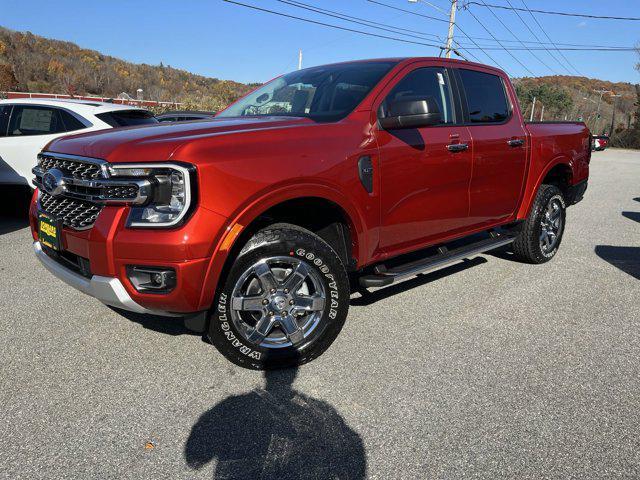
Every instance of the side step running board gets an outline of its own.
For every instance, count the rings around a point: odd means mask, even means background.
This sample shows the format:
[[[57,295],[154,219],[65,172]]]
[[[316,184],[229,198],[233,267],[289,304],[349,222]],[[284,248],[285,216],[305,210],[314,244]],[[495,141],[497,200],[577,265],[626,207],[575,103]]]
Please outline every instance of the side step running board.
[[[451,250],[449,250],[445,247],[438,248],[438,253],[421,259],[416,260],[388,269],[383,265],[375,266],[373,274],[365,275],[359,278],[359,282],[362,287],[381,287],[389,285],[395,281],[429,271],[441,268],[450,264],[509,244],[514,241],[515,237],[508,235],[494,235],[490,238],[486,239]]]

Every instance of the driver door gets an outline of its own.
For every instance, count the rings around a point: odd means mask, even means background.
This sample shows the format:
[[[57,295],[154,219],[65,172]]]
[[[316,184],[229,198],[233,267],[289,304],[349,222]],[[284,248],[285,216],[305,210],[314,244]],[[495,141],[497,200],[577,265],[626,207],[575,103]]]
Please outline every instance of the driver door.
[[[471,139],[467,129],[461,125],[462,118],[454,100],[454,90],[448,68],[429,66],[412,66],[396,83],[388,88],[380,105],[379,115],[384,115],[385,105],[404,97],[422,98],[431,97],[437,102],[441,115],[440,123],[432,126],[378,131],[378,139],[380,155],[381,217],[380,248],[386,253],[398,252],[430,244],[464,229],[469,224],[469,188],[472,172]]]

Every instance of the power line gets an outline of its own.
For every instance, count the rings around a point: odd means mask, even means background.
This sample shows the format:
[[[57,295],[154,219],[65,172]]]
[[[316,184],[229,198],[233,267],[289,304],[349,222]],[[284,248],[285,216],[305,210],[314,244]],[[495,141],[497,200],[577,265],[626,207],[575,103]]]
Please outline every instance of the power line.
[[[576,73],[580,76],[584,76],[568,59],[558,48],[537,19],[536,18],[525,2],[525,0],[520,0],[524,6],[529,12],[530,15],[534,20],[549,41],[553,44],[555,48],[562,57]]]
[[[450,21],[439,18],[422,14],[421,14],[397,7],[390,5],[374,0],[367,0],[371,3],[377,4],[392,9],[400,11],[418,16],[429,19],[442,22],[449,23],[449,22]]]
[[[438,45],[414,41],[406,39],[384,35],[348,28],[313,20],[267,9],[247,4],[232,0],[222,0],[225,2],[251,9],[284,17],[301,21],[327,27],[373,37],[387,39],[405,43],[413,44],[432,47],[442,50],[445,48]]]
[[[411,37],[425,39],[425,36],[436,37],[434,38],[441,41],[444,39],[437,35],[410,30],[382,23],[376,22],[361,18],[344,14],[331,10],[325,9],[301,2],[289,0],[276,0],[276,1],[309,11],[311,11],[342,20],[366,26],[370,28],[373,26],[382,30],[393,33],[399,33]],[[402,31],[410,32],[415,35],[410,35],[400,32]]]
[[[487,4],[483,2],[482,4],[474,1],[467,2],[467,6],[473,4],[489,8],[496,8],[526,12],[526,11],[550,15],[554,15],[576,17],[596,19],[621,20],[628,21],[640,21],[640,17],[621,17],[615,16],[595,15],[575,13],[540,10],[531,10],[527,8],[526,9],[510,6],[509,7],[502,5]]]
[[[418,13],[416,12],[396,7],[380,2],[373,0],[367,0],[371,3],[374,3],[388,8],[401,11],[408,14],[416,16],[430,19],[434,19],[438,21],[443,21],[448,23],[448,21]],[[464,36],[468,39],[481,51],[497,66],[504,71],[509,75],[506,69],[503,67],[487,52],[472,38],[465,33],[458,23],[456,25],[462,34]],[[469,47],[464,47],[465,52],[469,50]]]
[[[520,14],[517,10],[513,10],[516,15],[533,36],[537,40],[541,43],[543,43],[531,27],[524,20]],[[547,52],[551,58],[552,58],[566,70],[571,74],[572,72],[553,54],[551,50],[547,50]],[[506,0],[508,4],[513,7],[510,0]]]
[[[275,0],[279,2],[290,5],[309,11],[318,13],[345,21],[354,23],[366,26],[370,28],[377,28],[389,32],[404,35],[413,38],[425,39],[425,36],[435,37],[436,39],[444,42],[443,38],[437,35],[399,27],[345,14],[332,10],[322,8],[306,3],[293,0]],[[470,52],[467,53],[478,61],[480,60]],[[466,58],[459,52],[455,52],[460,56],[466,60]],[[403,33],[405,32],[410,32],[413,34]]]
[[[506,52],[518,63],[528,72],[533,76],[536,75],[525,65],[514,55],[512,54],[510,50],[506,49],[498,39],[494,37],[490,30],[485,26],[471,10],[467,10],[471,15],[484,29],[489,35],[493,37],[496,42],[500,45],[505,52]]]
[[[629,46],[601,45],[587,44],[562,43],[546,42],[541,41],[537,36],[537,41],[527,40],[522,40],[522,43],[531,44],[536,44],[550,46],[580,47],[590,51],[593,49],[607,49],[603,51],[613,51],[617,50],[626,51],[635,51],[637,47]],[[382,2],[374,0],[367,0],[368,2],[406,13],[412,15],[420,17],[448,23],[448,20],[418,13],[413,11],[386,4]],[[499,42],[506,43],[518,43],[518,40],[504,39],[464,35],[468,39],[479,49],[483,48],[472,40]],[[436,7],[427,2],[426,4],[434,8]],[[460,45],[464,47],[465,43],[457,42]],[[457,22],[456,27],[461,28]],[[492,48],[485,45],[486,48]]]
[[[494,11],[490,9],[490,11],[492,14],[507,31],[524,47],[530,52],[532,56],[533,56],[546,67],[554,73],[557,74],[557,72],[552,68],[537,55],[520,40],[516,35],[498,16]],[[484,0],[481,0],[484,5]]]

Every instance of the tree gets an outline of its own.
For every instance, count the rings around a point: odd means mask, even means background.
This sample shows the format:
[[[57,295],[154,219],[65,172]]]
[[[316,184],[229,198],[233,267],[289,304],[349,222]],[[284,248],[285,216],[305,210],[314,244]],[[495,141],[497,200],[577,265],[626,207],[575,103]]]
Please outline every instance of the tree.
[[[11,66],[6,64],[0,64],[0,92],[13,90],[18,84],[18,82]]]

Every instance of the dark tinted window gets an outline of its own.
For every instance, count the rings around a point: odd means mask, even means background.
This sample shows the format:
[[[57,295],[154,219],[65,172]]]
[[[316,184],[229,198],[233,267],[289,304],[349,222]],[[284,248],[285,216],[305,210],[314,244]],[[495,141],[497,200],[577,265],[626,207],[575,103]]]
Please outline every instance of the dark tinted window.
[[[173,122],[178,120],[178,117],[160,117],[156,119],[160,122]]]
[[[151,112],[140,110],[125,110],[121,111],[117,111],[98,114],[96,116],[106,123],[115,128],[120,127],[154,124],[158,123],[158,121]]]
[[[41,106],[15,106],[11,115],[9,125],[8,136],[15,136],[46,135],[50,134],[61,133],[65,131],[58,109]]]
[[[64,110],[59,110],[60,115],[66,131],[68,132],[82,129],[87,127],[88,125],[83,124],[80,120],[70,113]]]
[[[345,117],[362,101],[369,92],[395,64],[391,62],[356,62],[309,68],[290,73],[273,80],[240,100],[219,114],[218,117],[254,116],[288,116],[307,117],[319,121],[336,121]]]
[[[503,83],[500,77],[482,72],[463,69],[459,69],[460,74],[466,95],[470,119],[471,123],[492,123],[505,121],[509,116],[509,108]]]
[[[7,105],[0,105],[0,137],[6,136],[9,116],[11,110],[11,106]]]
[[[406,75],[393,89],[386,98],[382,108],[384,111],[388,102],[405,99],[423,99],[427,97],[431,97],[437,102],[442,118],[442,124],[454,123],[454,119],[451,102],[451,93],[449,81],[446,69],[435,67],[428,67],[415,70]]]

